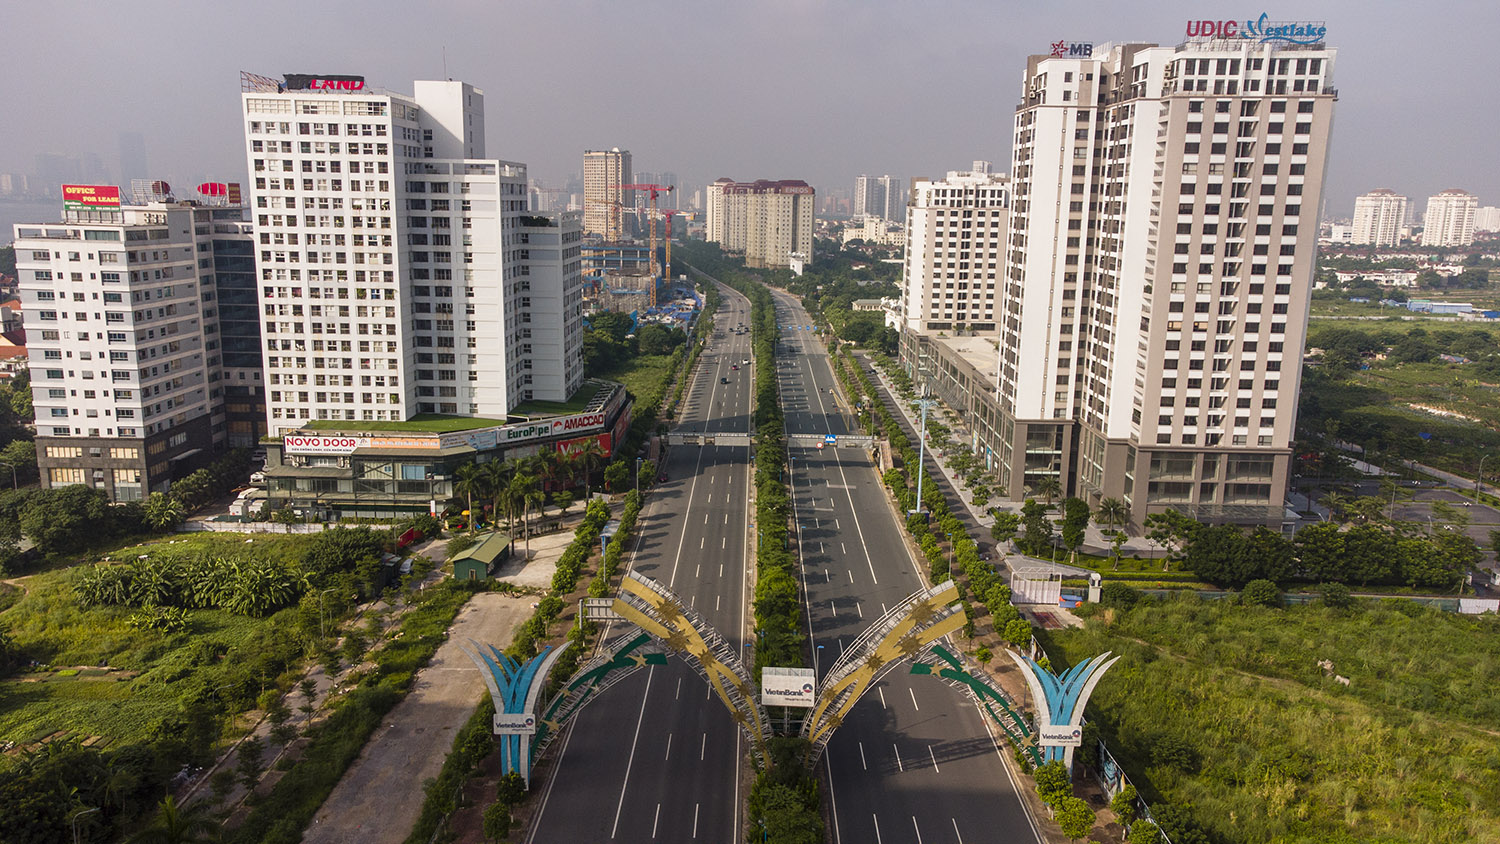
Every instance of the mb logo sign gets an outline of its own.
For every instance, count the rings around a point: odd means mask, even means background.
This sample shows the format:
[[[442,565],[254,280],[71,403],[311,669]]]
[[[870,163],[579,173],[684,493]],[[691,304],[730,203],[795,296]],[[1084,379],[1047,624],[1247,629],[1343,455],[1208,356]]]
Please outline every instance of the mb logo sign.
[[[1093,44],[1089,42],[1069,42],[1061,40],[1057,42],[1051,42],[1050,57],[1085,58],[1092,58]]]

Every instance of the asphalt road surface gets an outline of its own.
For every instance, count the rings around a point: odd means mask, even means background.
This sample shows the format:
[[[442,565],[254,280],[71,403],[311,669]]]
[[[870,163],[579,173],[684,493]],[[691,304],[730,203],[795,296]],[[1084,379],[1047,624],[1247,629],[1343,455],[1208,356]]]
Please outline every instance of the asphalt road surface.
[[[542,762],[538,814],[526,840],[538,844],[561,842],[729,842],[741,839],[747,749],[742,735],[702,679],[682,661],[673,658],[666,666],[639,671],[602,694],[577,715]],[[652,491],[642,515],[640,536],[629,566],[669,586],[732,643],[744,648],[751,595],[746,566],[747,498],[751,477],[746,446],[678,446],[669,450],[661,468],[670,478]],[[734,327],[751,319],[748,300],[723,287],[724,300],[715,320],[717,327],[693,373],[676,430],[687,432],[748,432],[751,424],[753,367],[741,364],[752,355],[750,331],[736,335]]]
[[[1029,842],[1041,840],[1020,798],[996,741],[971,701],[935,678],[909,675],[903,666],[894,670],[862,698],[832,738],[824,756],[824,775],[831,820],[831,839],[838,844]],[[820,676],[827,671],[845,646],[888,609],[924,585],[904,545],[901,530],[869,454],[861,448],[792,448],[792,488],[801,549],[810,632]],[[779,382],[789,433],[850,433],[848,410],[836,388],[829,358],[817,336],[801,327],[813,324],[794,296],[775,294],[784,354],[778,356]]]

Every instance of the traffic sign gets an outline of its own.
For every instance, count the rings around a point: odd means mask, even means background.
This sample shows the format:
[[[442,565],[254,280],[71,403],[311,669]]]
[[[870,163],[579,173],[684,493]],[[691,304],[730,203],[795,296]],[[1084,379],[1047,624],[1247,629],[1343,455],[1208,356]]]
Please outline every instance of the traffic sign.
[[[837,440],[837,436],[832,434],[826,434],[823,441],[827,444],[836,444]]]

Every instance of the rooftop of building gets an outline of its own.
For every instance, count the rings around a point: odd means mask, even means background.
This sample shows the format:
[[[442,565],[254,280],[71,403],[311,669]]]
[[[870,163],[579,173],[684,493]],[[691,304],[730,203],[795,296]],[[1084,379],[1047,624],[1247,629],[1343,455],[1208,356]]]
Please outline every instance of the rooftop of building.
[[[994,340],[984,337],[961,337],[939,336],[934,339],[954,352],[979,372],[989,378],[995,377],[998,373],[998,343]]]
[[[303,430],[330,432],[371,431],[421,433],[448,433],[500,426],[549,417],[573,415],[604,407],[619,385],[598,379],[588,379],[566,402],[535,400],[525,402],[512,409],[508,419],[501,419],[441,414],[418,414],[407,420],[313,420],[304,425]]]

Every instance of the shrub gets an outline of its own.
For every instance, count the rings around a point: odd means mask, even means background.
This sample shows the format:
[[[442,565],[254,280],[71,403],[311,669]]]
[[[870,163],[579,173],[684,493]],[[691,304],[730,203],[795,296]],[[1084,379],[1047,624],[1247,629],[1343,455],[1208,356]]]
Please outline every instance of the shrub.
[[[1038,767],[1033,774],[1038,794],[1044,802],[1055,807],[1065,798],[1072,796],[1072,782],[1068,770],[1060,760],[1052,760]]]
[[[1320,586],[1321,601],[1324,606],[1337,609],[1347,609],[1353,607],[1355,602],[1348,586],[1337,583],[1328,583]]]
[[[1143,592],[1125,583],[1116,581],[1108,581],[1102,585],[1100,595],[1100,602],[1102,606],[1124,610],[1128,610],[1137,604],[1144,596]]]
[[[1277,586],[1270,580],[1261,580],[1253,580],[1245,584],[1240,596],[1242,603],[1248,606],[1281,607],[1281,593]]]
[[[1150,747],[1150,757],[1153,765],[1185,773],[1192,773],[1198,768],[1198,755],[1191,744],[1175,733],[1161,733],[1154,738]]]
[[[1136,814],[1136,805],[1137,793],[1134,786],[1127,784],[1118,792],[1114,796],[1110,802],[1110,809],[1123,824],[1130,824],[1134,821]]]

